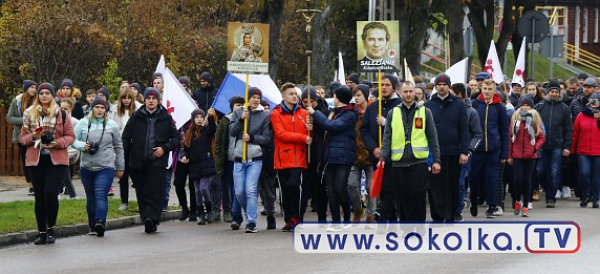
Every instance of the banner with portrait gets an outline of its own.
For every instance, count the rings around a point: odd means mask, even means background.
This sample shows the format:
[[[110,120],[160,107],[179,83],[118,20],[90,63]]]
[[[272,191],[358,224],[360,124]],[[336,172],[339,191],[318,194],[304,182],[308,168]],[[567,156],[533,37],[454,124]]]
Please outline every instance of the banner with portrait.
[[[400,53],[399,21],[357,21],[357,48],[358,68],[360,72],[376,72],[380,70],[387,72],[399,72],[402,66],[400,62]]]
[[[227,70],[231,72],[246,73],[268,73],[269,51],[269,24],[263,24],[251,23],[231,22],[228,25],[228,48],[227,53],[228,59],[227,66]]]

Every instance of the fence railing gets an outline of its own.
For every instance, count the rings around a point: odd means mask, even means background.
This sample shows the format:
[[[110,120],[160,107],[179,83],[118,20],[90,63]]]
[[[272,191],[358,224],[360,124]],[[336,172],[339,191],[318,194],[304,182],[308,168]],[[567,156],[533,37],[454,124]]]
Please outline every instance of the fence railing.
[[[575,63],[595,71],[600,71],[600,56],[599,56],[570,44],[564,42],[564,56],[572,66]]]
[[[14,143],[12,143],[12,125],[8,124],[6,120],[7,112],[8,109],[5,107],[0,107],[0,176],[23,176],[23,170],[19,156],[18,146]]]

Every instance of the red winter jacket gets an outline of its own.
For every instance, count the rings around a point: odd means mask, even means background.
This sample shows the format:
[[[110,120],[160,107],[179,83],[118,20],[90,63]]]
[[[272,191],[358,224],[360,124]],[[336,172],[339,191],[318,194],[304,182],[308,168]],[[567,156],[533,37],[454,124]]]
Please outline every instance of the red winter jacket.
[[[293,168],[307,168],[307,147],[306,142],[308,135],[308,131],[306,126],[306,122],[308,113],[307,111],[297,106],[291,110],[288,109],[282,104],[276,106],[271,115],[271,124],[273,129],[275,150],[274,155],[274,169],[277,170]]]
[[[597,120],[594,118],[580,113],[577,117],[574,124],[573,131],[573,145],[572,143],[571,151],[579,155],[596,156],[600,156],[600,131],[598,128]]]
[[[509,158],[520,159],[524,159],[529,160],[538,158],[536,152],[541,149],[545,141],[545,137],[544,132],[540,130],[539,134],[535,138],[535,146],[531,145],[531,139],[523,121],[518,121],[518,123],[521,123],[514,142],[512,142],[513,133],[513,129],[515,125],[511,125],[509,132]]]

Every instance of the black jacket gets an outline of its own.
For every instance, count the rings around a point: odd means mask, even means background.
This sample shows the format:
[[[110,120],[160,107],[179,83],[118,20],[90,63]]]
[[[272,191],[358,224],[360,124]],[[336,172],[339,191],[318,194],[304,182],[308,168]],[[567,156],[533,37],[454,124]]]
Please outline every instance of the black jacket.
[[[544,124],[546,139],[541,149],[570,149],[572,142],[572,138],[573,126],[571,116],[571,109],[567,105],[560,101],[556,101],[544,100],[536,105],[535,108],[540,115]]]
[[[184,151],[189,160],[188,166],[189,164],[190,179],[194,180],[198,180],[204,177],[208,177],[216,174],[214,155],[212,151],[212,140],[216,132],[216,124],[212,115],[210,115],[207,124],[204,128],[200,129],[199,138],[195,139],[194,132],[192,135],[191,147],[186,147]]]
[[[151,119],[155,119],[154,134],[156,146],[163,148],[164,154],[159,158],[153,159],[153,165],[156,167],[166,168],[168,164],[169,152],[173,151],[179,144],[179,135],[172,118],[160,104],[158,108],[151,116],[143,106],[132,114],[123,132],[122,137],[125,155],[129,155],[129,167],[137,169],[141,169],[145,158],[146,148],[146,144],[150,135],[149,130]]]
[[[197,103],[199,108],[207,112],[208,110],[212,105],[214,101],[218,91],[218,89],[211,83],[209,87],[205,89],[204,88],[200,88],[192,92],[192,97]]]
[[[379,102],[375,101],[369,105],[365,111],[361,125],[359,131],[364,144],[366,148],[369,152],[369,158],[371,163],[377,163],[378,159],[373,156],[373,150],[379,146],[379,127],[377,123],[378,111],[378,103]],[[382,117],[387,117],[389,111],[402,103],[402,99],[394,96],[394,97],[388,100],[382,100]],[[384,128],[382,128],[382,136],[384,131]]]
[[[437,93],[432,96],[431,100],[426,102],[425,106],[430,109],[433,115],[437,132],[442,137],[438,139],[441,150],[441,155],[451,155],[468,154],[470,150],[470,140],[468,139],[469,133],[469,126],[467,120],[467,114],[465,102],[450,94],[443,100],[439,98]]]
[[[313,141],[310,147],[310,163],[308,163],[309,169],[318,169],[320,164],[323,157],[324,147],[323,143],[325,131],[322,127],[314,123],[313,124],[313,136],[312,134]],[[326,101],[322,98],[318,98],[318,105],[316,109],[322,113],[326,116],[329,116],[329,107]]]

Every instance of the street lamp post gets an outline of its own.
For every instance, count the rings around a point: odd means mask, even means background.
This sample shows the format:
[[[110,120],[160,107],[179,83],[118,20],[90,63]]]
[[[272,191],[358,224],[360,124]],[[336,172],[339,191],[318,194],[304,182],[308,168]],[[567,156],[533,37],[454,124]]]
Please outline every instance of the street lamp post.
[[[312,44],[312,37],[311,33],[312,25],[312,20],[317,13],[321,13],[322,11],[318,9],[311,8],[311,0],[306,0],[307,9],[300,9],[296,10],[297,13],[301,13],[305,19],[307,24],[306,26],[307,42],[308,43],[306,52],[305,53],[307,57],[307,91],[309,104],[311,101],[310,93],[311,85],[311,66]],[[308,164],[310,161],[311,154],[310,151],[312,146],[308,145]]]

